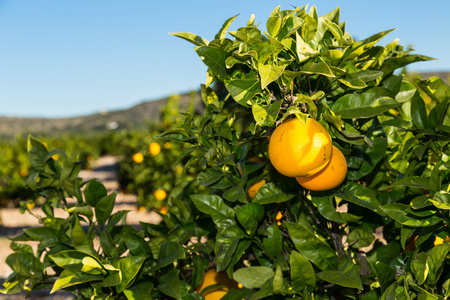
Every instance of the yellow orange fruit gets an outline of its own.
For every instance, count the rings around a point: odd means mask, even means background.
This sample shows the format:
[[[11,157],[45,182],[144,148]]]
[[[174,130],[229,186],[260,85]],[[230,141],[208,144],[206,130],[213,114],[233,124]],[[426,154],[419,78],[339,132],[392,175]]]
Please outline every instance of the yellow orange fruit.
[[[261,187],[266,184],[266,181],[264,179],[252,185],[248,188],[248,193],[250,197],[250,198],[254,198]]]
[[[165,142],[164,144],[164,148],[169,149],[171,148],[171,143],[169,142]]]
[[[160,213],[163,214],[167,214],[168,210],[168,207],[166,206],[162,206],[159,210]]]
[[[154,192],[154,194],[155,198],[159,201],[161,201],[165,199],[166,197],[166,192],[163,190],[159,189]]]
[[[139,153],[135,153],[132,158],[135,163],[142,163],[144,159],[144,158],[143,154],[138,152]]]
[[[204,275],[202,283],[196,288],[197,292],[201,293],[203,289],[211,285],[220,284],[227,287],[220,287],[209,290],[202,294],[205,300],[218,300],[222,298],[230,289],[238,288],[238,283],[227,276],[226,272],[222,271],[217,273],[215,269],[210,269]]]
[[[346,159],[342,152],[336,147],[332,146],[333,149],[330,161],[322,170],[315,174],[311,176],[307,177],[297,177],[296,179],[301,186],[312,191],[323,191],[331,189],[336,187],[343,182],[346,177],[347,173],[347,164]]]
[[[151,155],[155,156],[159,154],[161,150],[161,146],[157,143],[155,142],[151,142],[153,143],[150,143],[149,147],[149,151]]]
[[[284,122],[276,128],[271,136],[269,143],[269,157],[272,164],[278,172],[288,177],[310,176],[315,174],[324,168],[330,160],[332,151],[332,143],[331,138],[327,130],[316,120],[309,118],[304,122],[295,117]]]
[[[26,205],[28,209],[28,210],[32,210],[34,208],[35,204],[34,202],[28,202]]]

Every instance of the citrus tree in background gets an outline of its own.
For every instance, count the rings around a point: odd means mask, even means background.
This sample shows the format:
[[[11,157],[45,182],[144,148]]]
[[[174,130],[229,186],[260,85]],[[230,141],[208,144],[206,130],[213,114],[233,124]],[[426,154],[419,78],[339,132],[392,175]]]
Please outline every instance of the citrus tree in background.
[[[449,235],[450,183],[449,141],[450,137],[449,88],[436,77],[410,84],[398,71],[412,62],[430,60],[398,44],[397,39],[383,47],[377,43],[392,30],[382,32],[355,42],[339,18],[339,7],[320,18],[314,6],[282,10],[278,7],[271,13],[264,32],[256,26],[254,15],[243,28],[226,33],[235,16],[227,20],[211,42],[192,33],[173,33],[193,43],[200,58],[208,67],[206,83],[201,90],[206,109],[203,115],[189,114],[159,137],[190,145],[178,159],[202,168],[195,181],[205,189],[192,190],[192,194],[172,192],[168,198],[168,211],[160,225],[142,223],[142,230],[137,230],[124,222],[125,211],[112,214],[115,193],[108,195],[102,185],[94,180],[83,182],[77,178],[77,164],[52,160],[52,153],[31,137],[29,141],[29,153],[32,169],[29,173],[28,185],[45,197],[43,227],[25,230],[11,245],[16,252],[6,259],[14,272],[6,282],[3,294],[43,288],[72,291],[81,299],[442,299],[450,297]],[[38,254],[19,242],[25,240],[39,241]],[[52,211],[61,206],[69,213],[69,218],[55,218]],[[68,204],[65,197],[75,197],[77,204]]]
[[[119,156],[118,177],[121,188],[124,192],[135,194],[138,200],[138,207],[149,209],[154,208],[163,212],[167,211],[168,195],[176,188],[188,192],[199,187],[193,179],[200,170],[197,166],[185,165],[185,161],[176,159],[185,151],[187,146],[181,144],[158,140],[154,137],[170,127],[181,118],[180,107],[180,95],[172,95],[161,109],[161,124],[148,123],[147,130],[129,130],[119,133],[120,146],[116,151]],[[191,90],[186,113],[193,113],[197,94]]]

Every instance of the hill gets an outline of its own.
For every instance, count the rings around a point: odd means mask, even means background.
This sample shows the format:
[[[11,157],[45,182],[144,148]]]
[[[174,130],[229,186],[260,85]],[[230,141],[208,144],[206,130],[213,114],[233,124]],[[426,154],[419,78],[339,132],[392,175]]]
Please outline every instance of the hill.
[[[159,122],[161,117],[161,108],[167,104],[169,97],[151,101],[146,101],[127,109],[104,112],[78,117],[66,118],[31,118],[9,117],[0,117],[0,138],[7,139],[15,136],[19,134],[31,134],[35,135],[44,134],[54,134],[75,132],[79,133],[88,134],[107,130],[118,129],[116,130],[144,127],[147,121],[155,122]],[[187,110],[191,97],[190,93],[180,94],[180,110],[183,111]],[[203,103],[199,92],[195,92],[195,111],[201,113],[203,110]]]

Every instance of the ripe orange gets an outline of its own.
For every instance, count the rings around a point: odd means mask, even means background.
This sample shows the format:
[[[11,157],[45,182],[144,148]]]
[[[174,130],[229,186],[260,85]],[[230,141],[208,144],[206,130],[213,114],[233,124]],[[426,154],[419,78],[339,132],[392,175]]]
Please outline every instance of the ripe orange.
[[[161,201],[165,199],[166,197],[166,192],[163,190],[159,189],[154,192],[154,194],[155,198],[159,201]]]
[[[138,163],[142,163],[144,159],[143,154],[138,152],[139,153],[135,153],[132,158],[134,162]]]
[[[264,179],[252,185],[248,188],[248,193],[250,197],[250,198],[254,198],[261,187],[266,184],[266,181]]]
[[[313,175],[308,177],[297,177],[296,179],[301,186],[312,191],[323,191],[331,189],[336,187],[343,182],[347,174],[347,163],[345,157],[340,150],[336,146],[332,146],[333,151],[329,162],[324,169]]]
[[[154,156],[159,154],[161,150],[161,146],[157,143],[155,142],[151,142],[149,146],[149,150],[150,154]]]
[[[316,120],[309,118],[305,123],[297,118],[293,118],[284,122],[276,128],[271,137],[269,143],[269,157],[272,164],[277,171],[282,174],[289,177],[310,176],[315,174],[324,168],[330,160],[332,151],[332,143],[331,138],[327,130]]]
[[[197,292],[201,292],[205,288],[211,285],[220,284],[225,286],[228,288],[220,287],[209,290],[202,294],[205,300],[218,300],[222,298],[229,290],[234,288],[238,288],[238,283],[227,276],[226,272],[222,271],[217,273],[215,269],[210,269],[204,275],[202,283],[196,288]]]

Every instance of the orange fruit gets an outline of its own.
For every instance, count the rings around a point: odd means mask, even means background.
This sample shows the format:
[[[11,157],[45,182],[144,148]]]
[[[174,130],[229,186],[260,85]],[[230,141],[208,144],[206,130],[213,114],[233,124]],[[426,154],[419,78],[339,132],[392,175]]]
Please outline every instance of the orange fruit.
[[[218,300],[222,298],[230,289],[238,288],[238,283],[227,276],[226,272],[222,271],[217,273],[215,269],[209,269],[204,275],[202,283],[195,290],[200,293],[205,288],[211,285],[220,284],[227,287],[220,287],[209,290],[202,294],[205,300]]]
[[[163,190],[159,189],[154,192],[154,194],[155,198],[159,201],[161,201],[165,199],[166,197],[166,192]]]
[[[155,142],[151,142],[149,146],[149,150],[150,154],[154,156],[159,154],[161,150],[161,146],[157,143]]]
[[[331,189],[336,187],[343,182],[346,177],[347,173],[347,163],[345,157],[340,150],[336,146],[332,146],[333,151],[329,163],[322,170],[315,174],[311,176],[307,177],[297,177],[296,179],[301,186],[312,191],[323,191]]]
[[[248,193],[250,197],[250,198],[254,198],[261,187],[266,184],[266,181],[264,179],[252,185],[248,188]]]
[[[143,154],[138,152],[139,153],[135,153],[132,158],[134,162],[138,163],[142,163],[144,159]]]
[[[269,143],[269,157],[272,164],[278,172],[288,177],[310,176],[315,174],[324,168],[330,160],[332,151],[332,143],[331,138],[327,130],[316,120],[309,118],[305,123],[297,118],[293,118],[284,122],[276,128],[271,136]]]

